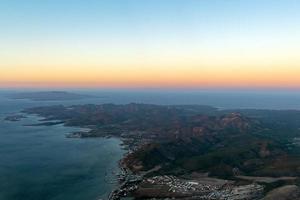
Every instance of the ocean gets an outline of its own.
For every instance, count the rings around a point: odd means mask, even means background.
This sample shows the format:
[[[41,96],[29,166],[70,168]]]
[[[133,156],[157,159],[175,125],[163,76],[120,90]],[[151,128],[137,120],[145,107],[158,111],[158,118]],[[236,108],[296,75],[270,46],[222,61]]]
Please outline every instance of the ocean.
[[[65,127],[62,125],[48,126],[23,126],[26,124],[38,123],[39,117],[35,116],[30,116],[17,122],[10,122],[2,120],[6,116],[18,112],[27,107],[60,103],[63,104],[67,102],[33,102],[25,100],[10,100],[0,95],[0,196],[0,200],[18,200],[22,199],[31,200],[91,200],[106,199],[111,190],[116,187],[117,183],[116,173],[119,171],[118,162],[122,157],[125,152],[120,147],[120,140],[115,138],[106,139],[102,138],[78,139],[70,138],[66,138],[65,135],[71,132],[80,130],[80,128]]]
[[[21,199],[32,200],[92,200],[105,199],[111,190],[117,186],[116,174],[119,170],[118,162],[126,152],[120,148],[121,141],[116,138],[94,138],[84,139],[66,138],[65,135],[71,132],[80,130],[80,128],[66,127],[62,125],[48,126],[23,126],[27,124],[37,123],[40,118],[33,115],[16,122],[3,121],[4,117],[17,113],[26,108],[38,106],[59,105],[57,104],[69,105],[93,103],[95,104],[108,103],[124,104],[133,102],[138,103],[146,103],[167,105],[172,104],[195,104],[215,106],[222,109],[243,108],[268,109],[300,109],[300,94],[296,91],[272,91],[266,92],[260,91],[172,91],[138,90],[134,91],[114,90],[73,90],[72,92],[97,96],[97,98],[69,101],[38,101],[9,99],[6,95],[16,91],[6,90],[0,90],[0,200],[17,200]]]

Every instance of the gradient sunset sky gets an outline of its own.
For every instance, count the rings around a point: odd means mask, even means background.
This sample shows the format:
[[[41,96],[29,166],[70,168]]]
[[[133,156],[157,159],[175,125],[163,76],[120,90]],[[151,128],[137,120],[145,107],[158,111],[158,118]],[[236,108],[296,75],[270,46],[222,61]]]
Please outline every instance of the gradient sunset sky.
[[[0,0],[0,87],[133,87],[176,88],[187,87],[198,88],[215,87],[219,88],[226,87],[240,88],[247,87],[260,88],[264,87],[281,88],[300,88],[300,0],[294,0],[25,0]]]

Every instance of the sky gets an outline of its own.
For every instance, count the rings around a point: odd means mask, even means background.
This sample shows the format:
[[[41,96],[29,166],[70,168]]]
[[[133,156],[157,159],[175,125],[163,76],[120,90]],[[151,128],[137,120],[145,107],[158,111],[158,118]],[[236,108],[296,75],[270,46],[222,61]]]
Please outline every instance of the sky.
[[[83,0],[0,0],[0,87],[48,87],[155,88],[289,88],[300,88],[300,1],[296,0]]]

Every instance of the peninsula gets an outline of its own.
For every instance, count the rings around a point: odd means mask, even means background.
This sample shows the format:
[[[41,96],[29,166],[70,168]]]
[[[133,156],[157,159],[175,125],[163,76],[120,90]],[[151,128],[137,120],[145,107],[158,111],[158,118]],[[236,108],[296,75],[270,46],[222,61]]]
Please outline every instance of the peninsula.
[[[36,101],[57,101],[74,100],[78,100],[88,98],[97,98],[97,97],[90,95],[85,95],[74,93],[67,92],[63,91],[42,91],[40,92],[29,92],[15,93],[8,95],[9,98],[14,99],[26,99]]]

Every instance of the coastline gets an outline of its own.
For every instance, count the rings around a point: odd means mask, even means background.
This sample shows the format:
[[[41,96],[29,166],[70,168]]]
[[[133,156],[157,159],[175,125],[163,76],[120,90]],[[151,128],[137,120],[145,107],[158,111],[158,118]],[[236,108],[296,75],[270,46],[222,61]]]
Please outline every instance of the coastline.
[[[108,197],[108,200],[118,200],[122,197],[128,197],[129,194],[136,189],[137,189],[137,183],[141,182],[143,178],[143,176],[137,175],[133,175],[131,171],[127,168],[123,162],[123,160],[126,156],[125,154],[124,156],[119,162],[120,173],[118,176],[118,187],[117,187],[112,191],[111,192]]]
[[[141,157],[138,153],[144,150],[151,150],[152,146],[146,146],[140,149],[138,148],[156,139],[160,141],[171,141],[169,148],[174,149],[174,141],[179,141],[181,145],[189,150],[190,148],[183,145],[191,145],[190,139],[196,137],[210,140],[212,145],[215,145],[217,152],[227,144],[232,143],[219,144],[217,140],[226,136],[229,139],[223,141],[230,141],[228,136],[233,134],[239,138],[248,138],[253,139],[250,147],[255,147],[256,151],[264,153],[266,152],[264,143],[256,143],[256,134],[249,134],[249,126],[253,131],[260,130],[258,122],[237,112],[228,111],[228,113],[211,117],[208,115],[195,115],[193,110],[191,118],[188,114],[192,129],[188,129],[186,136],[181,138],[173,138],[173,134],[158,134],[152,129],[157,123],[161,124],[161,121],[151,121],[162,116],[156,113],[170,112],[170,118],[174,117],[174,113],[168,110],[171,108],[160,107],[149,105],[130,104],[125,106],[125,114],[131,113],[124,119],[114,118],[109,116],[124,116],[124,111],[122,106],[107,105],[105,112],[102,110],[104,105],[91,105],[61,108],[61,107],[53,107],[35,108],[31,109],[28,113],[40,113],[40,116],[46,116],[45,121],[55,119],[62,119],[64,126],[77,127],[87,130],[82,131],[78,131],[68,134],[66,138],[87,138],[94,137],[107,138],[114,137],[122,141],[119,145],[128,152],[123,154],[118,163],[118,167],[120,171],[116,176],[117,184],[115,184],[107,198],[110,200],[115,200],[125,197],[137,198],[141,197],[146,198],[176,198],[211,195],[220,195],[224,197],[230,195],[238,195],[233,192],[241,189],[252,197],[260,196],[264,190],[264,185],[255,184],[255,181],[243,181],[235,179],[233,175],[244,174],[238,169],[228,164],[228,172],[230,176],[226,178],[224,174],[218,174],[214,176],[198,177],[191,174],[184,174],[185,176],[177,173],[171,174],[158,173],[154,174],[146,173],[157,167],[161,167],[159,163],[143,170],[134,170],[133,166],[137,166],[141,169],[143,169],[143,165],[138,163]],[[234,178],[234,183],[223,188],[223,184],[211,183],[211,177],[218,177],[220,182]],[[258,156],[251,155],[244,160],[246,160],[259,157],[262,161],[268,154],[257,154]],[[145,111],[157,111],[150,117],[146,118],[142,117]],[[237,153],[245,147],[236,146],[235,149]],[[142,123],[147,123],[146,130],[140,128]],[[66,118],[66,113],[71,114],[76,117]],[[169,150],[163,148],[163,146],[153,146],[162,150]],[[119,110],[119,115],[114,115],[115,109]],[[206,125],[211,125],[209,130],[204,129]],[[223,172],[223,170],[216,169],[212,172]],[[182,112],[188,112],[191,109],[188,107],[187,111],[183,108]],[[203,141],[200,139],[197,145],[201,145]],[[130,115],[134,109],[136,115]],[[165,133],[164,129],[159,129],[161,133]],[[157,191],[157,187],[163,187],[163,189]],[[99,113],[94,112],[98,107]],[[152,125],[149,129],[148,121]],[[209,188],[204,192],[202,188]],[[138,157],[134,161],[134,156]],[[175,130],[171,128],[170,132]],[[168,159],[173,157],[164,157]],[[233,127],[235,131],[231,131]],[[242,158],[239,162],[243,162]],[[219,164],[217,160],[215,164]],[[225,180],[221,180],[222,176]]]
[[[107,198],[107,200],[119,200],[121,196],[122,197],[126,196],[129,194],[130,190],[136,189],[135,179],[136,180],[137,178],[137,182],[141,181],[142,177],[137,175],[133,175],[130,169],[125,165],[124,160],[128,154],[132,151],[131,145],[124,142],[124,138],[116,136],[110,135],[102,135],[104,136],[99,136],[97,137],[109,139],[110,138],[116,138],[120,140],[120,145],[119,143],[120,148],[124,150],[125,152],[121,159],[118,162],[118,167],[120,171],[116,174],[116,181],[117,183],[115,187],[109,194]],[[89,133],[93,131],[93,129],[89,127],[80,127],[82,130],[70,133],[65,136],[68,138],[77,138],[79,139],[90,138]],[[130,186],[131,185],[135,185],[132,187],[128,190],[128,186]],[[101,198],[98,200],[102,200]]]

